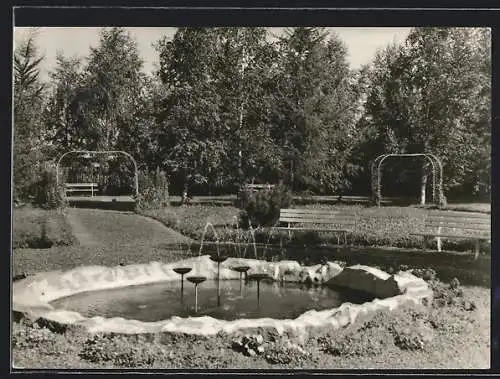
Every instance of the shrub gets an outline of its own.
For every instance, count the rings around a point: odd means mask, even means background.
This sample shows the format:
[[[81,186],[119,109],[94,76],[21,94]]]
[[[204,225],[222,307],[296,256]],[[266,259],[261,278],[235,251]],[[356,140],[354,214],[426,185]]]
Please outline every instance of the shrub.
[[[419,328],[408,328],[394,331],[394,341],[395,345],[401,349],[406,350],[423,350],[432,339],[432,336],[427,327],[422,326]]]
[[[24,231],[18,232],[20,233],[15,233],[13,238],[12,245],[13,249],[20,248],[50,248],[53,244],[45,238],[38,234],[39,233],[34,234]]]
[[[474,314],[470,312],[464,312],[464,309],[460,307],[448,307],[444,308],[428,308],[428,312],[424,319],[430,327],[437,332],[447,335],[454,334],[458,335],[459,334],[466,333],[473,330],[475,321]]]
[[[429,319],[430,314],[428,309],[417,309],[407,308],[402,310],[403,317],[390,324],[389,331],[393,336],[395,346],[403,350],[423,350],[429,347],[434,335]]]
[[[379,339],[374,340],[365,336],[357,335],[347,336],[339,341],[324,348],[324,351],[335,356],[341,356],[345,357],[350,356],[375,356],[381,354],[385,346],[383,340]]]
[[[450,282],[450,289],[454,290],[458,290],[460,286],[460,280],[459,282],[458,278],[454,277]]]
[[[56,341],[56,335],[46,328],[41,328],[34,324],[30,326],[25,324],[17,324],[18,326],[14,331],[12,338],[12,346],[19,348],[25,348],[29,349],[43,347],[47,348],[50,345],[54,345]]]
[[[447,199],[443,192],[441,191],[439,191],[439,195],[438,206],[439,209],[443,209],[446,208],[447,204]]]
[[[13,248],[50,248],[54,243],[48,238],[47,217],[42,214],[33,214],[33,218],[28,220],[28,224],[19,226],[15,219],[13,238],[12,244]]]
[[[271,343],[264,356],[266,361],[271,364],[289,364],[293,362],[298,366],[309,358],[309,354],[303,350],[300,346],[289,343],[277,342],[272,344]]]
[[[139,174],[139,195],[137,201],[137,206],[138,210],[153,209],[158,209],[169,205],[168,196],[169,198],[168,189],[168,180],[165,173],[158,168],[154,172],[140,171]]]
[[[239,216],[239,223],[241,227],[246,228],[251,224],[253,226],[272,226],[278,221],[280,209],[289,207],[292,202],[292,195],[289,189],[281,184],[268,190],[253,191],[247,190],[242,191],[240,195],[239,206],[241,210]]]
[[[13,248],[48,248],[54,245],[59,246],[66,246],[75,244],[77,241],[70,226],[61,212],[54,210],[44,210],[37,208],[26,207],[24,208],[15,210],[13,216],[14,220],[13,225],[13,235],[12,244]]]
[[[299,245],[303,245],[310,246],[317,245],[331,241],[337,242],[337,238],[336,235],[331,235],[323,236],[319,234],[319,232],[312,230],[308,231],[303,231],[295,232],[292,236],[291,243]]]
[[[435,308],[455,307],[459,310],[472,311],[476,310],[477,306],[474,300],[468,299],[464,297],[464,293],[457,278],[453,278],[448,285],[440,282],[434,282],[430,284],[434,293],[432,305]]]
[[[36,181],[32,185],[33,203],[38,206],[48,209],[52,209],[66,206],[63,187],[57,184],[57,173],[55,168],[47,165],[46,167],[42,169]]]
[[[134,335],[104,334],[100,333],[88,338],[83,342],[83,347],[78,354],[80,358],[93,363],[127,367],[193,368],[219,368],[228,366],[228,362],[224,356],[227,346],[226,337],[221,335],[215,338],[208,338],[180,333],[165,333],[154,335]],[[225,347],[220,347],[223,340]]]
[[[416,268],[411,271],[413,275],[414,275],[425,280],[426,281],[435,281],[437,278],[437,273],[434,269],[430,268],[422,269],[424,268]]]
[[[160,345],[149,343],[132,343],[124,337],[118,337],[107,335],[94,335],[86,340],[83,348],[79,355],[81,358],[94,363],[99,363],[110,362],[117,366],[134,367],[149,366],[162,359],[166,354],[164,348]]]
[[[257,335],[249,336],[251,335],[246,335],[240,338],[233,340],[232,347],[233,350],[240,352],[248,356],[253,356],[261,354],[265,351],[264,344],[264,340],[261,334]]]

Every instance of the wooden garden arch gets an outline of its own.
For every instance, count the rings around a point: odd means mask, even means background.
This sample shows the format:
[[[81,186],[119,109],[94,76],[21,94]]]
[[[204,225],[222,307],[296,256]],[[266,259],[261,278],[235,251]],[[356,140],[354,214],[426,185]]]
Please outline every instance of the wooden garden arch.
[[[102,154],[110,156],[115,155],[121,155],[129,159],[133,162],[134,168],[134,176],[135,196],[139,196],[138,175],[138,168],[136,160],[134,159],[132,155],[124,151],[118,150],[101,151],[93,150],[71,150],[61,155],[57,163],[56,168],[56,182],[59,187],[59,170],[60,164],[63,158],[71,154],[83,154],[87,158],[98,155]]]
[[[380,206],[382,197],[381,194],[381,169],[384,161],[390,158],[413,158],[420,157],[428,160],[432,167],[432,200],[435,204],[439,205],[441,197],[443,193],[442,189],[443,175],[443,169],[441,161],[436,155],[429,153],[398,154],[391,154],[384,154],[379,156],[372,162],[371,169],[372,195],[374,201],[377,206]]]

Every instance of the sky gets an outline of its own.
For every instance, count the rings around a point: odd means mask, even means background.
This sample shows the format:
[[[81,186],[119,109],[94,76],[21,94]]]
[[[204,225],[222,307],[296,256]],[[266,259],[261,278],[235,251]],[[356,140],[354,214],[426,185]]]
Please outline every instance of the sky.
[[[56,62],[56,53],[61,50],[65,56],[79,56],[84,57],[88,55],[90,47],[95,47],[98,43],[100,27],[45,27],[38,30],[37,41],[40,52],[45,58],[42,64],[42,78],[47,78],[49,72]],[[355,69],[360,67],[364,64],[370,63],[378,49],[384,47],[391,42],[403,42],[411,28],[371,28],[363,27],[355,28],[340,27],[327,29],[336,32],[341,39],[345,42],[348,48],[350,66]],[[128,27],[127,29],[137,42],[140,55],[144,61],[144,72],[150,72],[156,67],[158,60],[153,44],[165,35],[172,37],[175,32],[176,28],[166,27]],[[29,28],[14,28],[14,44],[29,32]],[[278,33],[283,28],[269,28],[272,33]]]

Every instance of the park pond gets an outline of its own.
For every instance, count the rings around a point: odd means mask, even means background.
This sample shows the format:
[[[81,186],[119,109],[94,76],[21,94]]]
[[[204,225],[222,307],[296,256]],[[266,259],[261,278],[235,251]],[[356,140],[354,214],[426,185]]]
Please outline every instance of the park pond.
[[[121,317],[148,322],[165,320],[175,316],[185,317],[192,316],[211,316],[219,319],[230,320],[241,318],[256,318],[269,317],[281,319],[294,319],[310,309],[321,310],[338,307],[345,302],[360,304],[374,299],[368,294],[350,292],[346,290],[335,290],[321,286],[310,286],[299,283],[285,283],[263,281],[260,285],[260,297],[257,296],[257,283],[250,281],[246,282],[235,280],[220,281],[220,297],[218,297],[217,280],[208,280],[198,288],[198,310],[195,312],[195,298],[194,287],[190,285],[185,287],[182,294],[179,282],[165,282],[107,290],[82,293],[56,300],[50,304],[55,308],[73,310],[87,317],[101,316],[106,317]]]
[[[306,267],[295,261],[268,262],[254,259],[227,258],[221,263],[213,256],[203,255],[168,264],[157,262],[114,267],[96,266],[79,267],[66,272],[42,273],[14,283],[14,309],[20,312],[35,313],[39,316],[59,323],[81,325],[92,332],[133,333],[147,333],[157,331],[175,331],[193,334],[212,335],[222,331],[231,332],[244,328],[268,327],[283,331],[331,326],[337,328],[353,323],[358,315],[385,309],[393,309],[404,303],[417,303],[433,295],[426,282],[408,272],[400,272],[392,275],[370,266],[356,265],[343,268],[332,261]],[[251,281],[245,285],[239,268],[245,268],[245,277]],[[193,283],[195,288],[195,309],[193,314]]]

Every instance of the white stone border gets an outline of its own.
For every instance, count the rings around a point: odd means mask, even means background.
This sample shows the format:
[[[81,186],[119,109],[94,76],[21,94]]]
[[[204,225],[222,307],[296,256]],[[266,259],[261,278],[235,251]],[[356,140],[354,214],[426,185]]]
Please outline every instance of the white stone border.
[[[422,299],[432,297],[432,292],[425,281],[407,272],[390,275],[380,270],[367,266],[357,265],[342,269],[338,264],[329,262],[325,265],[318,265],[305,267],[294,261],[269,262],[250,259],[229,258],[221,265],[220,276],[221,280],[238,279],[240,274],[230,268],[243,265],[251,267],[248,273],[265,272],[278,281],[285,275],[288,281],[309,282],[365,291],[372,294],[376,297],[373,301],[362,304],[343,303],[339,308],[319,311],[311,310],[294,319],[282,319],[262,318],[256,319],[220,320],[208,316],[183,318],[175,316],[169,319],[156,322],[145,322],[117,317],[111,318],[97,317],[87,318],[76,312],[65,310],[56,310],[50,304],[53,300],[83,292],[168,281],[179,280],[179,275],[172,270],[176,267],[191,267],[192,271],[186,275],[202,275],[215,280],[217,273],[217,265],[206,255],[168,264],[156,262],[114,267],[95,266],[81,267],[69,271],[42,273],[13,283],[13,311],[25,313],[31,317],[54,321],[60,324],[82,326],[90,332],[101,332],[131,334],[166,332],[176,332],[201,335],[214,335],[220,332],[232,333],[242,329],[253,328],[275,328],[280,334],[286,331],[302,332],[309,328],[328,326],[335,329],[354,323],[358,316],[384,309],[391,310],[406,302],[420,303]]]

